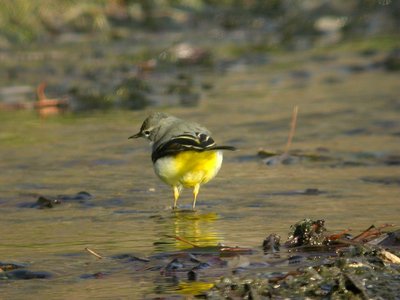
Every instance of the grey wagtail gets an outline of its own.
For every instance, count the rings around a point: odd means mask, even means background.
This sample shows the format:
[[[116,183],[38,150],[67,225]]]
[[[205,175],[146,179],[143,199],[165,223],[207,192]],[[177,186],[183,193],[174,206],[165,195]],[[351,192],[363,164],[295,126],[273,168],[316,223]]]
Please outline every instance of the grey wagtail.
[[[189,188],[193,188],[193,197],[192,208],[195,209],[197,196],[201,185],[206,183],[216,176],[221,166],[223,158],[223,154],[221,150],[235,150],[235,148],[230,146],[218,146],[211,137],[208,129],[194,122],[186,121],[165,113],[156,112],[149,115],[142,125],[139,132],[128,138],[137,138],[142,137],[147,138],[152,146],[152,160],[155,172],[161,180],[173,187],[174,201],[173,207],[175,210],[182,187]]]

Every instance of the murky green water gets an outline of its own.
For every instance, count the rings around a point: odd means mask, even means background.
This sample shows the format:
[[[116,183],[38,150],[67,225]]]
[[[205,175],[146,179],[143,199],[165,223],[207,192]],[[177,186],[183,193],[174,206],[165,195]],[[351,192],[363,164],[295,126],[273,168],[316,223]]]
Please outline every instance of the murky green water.
[[[328,228],[334,231],[350,228],[356,232],[372,224],[397,223],[400,212],[398,179],[400,175],[399,165],[390,163],[390,156],[399,155],[400,114],[399,91],[399,74],[377,71],[354,73],[344,71],[339,67],[352,57],[333,62],[308,61],[301,66],[312,75],[298,78],[287,70],[242,66],[222,76],[210,75],[216,85],[214,90],[203,99],[199,107],[158,109],[204,124],[212,131],[217,142],[238,147],[240,151],[227,153],[219,176],[201,189],[196,212],[171,212],[172,193],[153,173],[148,145],[144,140],[134,141],[126,139],[136,132],[149,111],[100,113],[88,116],[69,116],[41,121],[29,112],[0,113],[0,130],[0,261],[26,263],[31,271],[47,271],[53,274],[51,279],[0,281],[0,292],[8,298],[22,299],[26,297],[48,299],[116,298],[120,297],[149,298],[158,294],[186,294],[200,289],[199,283],[175,282],[157,272],[143,272],[111,259],[98,260],[83,249],[89,247],[108,257],[118,254],[129,253],[143,257],[162,252],[182,249],[188,246],[165,235],[176,235],[201,245],[214,245],[221,243],[259,249],[263,239],[270,233],[280,233],[285,240],[290,225],[304,218],[325,219]],[[298,125],[292,148],[309,153],[318,153],[318,148],[332,160],[323,162],[304,161],[288,165],[267,166],[256,156],[258,149],[284,150],[293,105],[299,105]],[[52,209],[29,208],[27,204],[34,203],[39,195],[54,196],[62,194],[72,195],[85,190],[95,197],[84,203],[67,202]],[[191,208],[191,192],[186,190],[180,200],[181,209]],[[293,193],[311,188],[324,192],[317,195]],[[103,279],[85,279],[85,274],[106,273]],[[368,181],[364,178],[381,179],[397,179],[386,184]],[[290,63],[285,57],[281,63]],[[334,83],[326,81],[335,77]]]

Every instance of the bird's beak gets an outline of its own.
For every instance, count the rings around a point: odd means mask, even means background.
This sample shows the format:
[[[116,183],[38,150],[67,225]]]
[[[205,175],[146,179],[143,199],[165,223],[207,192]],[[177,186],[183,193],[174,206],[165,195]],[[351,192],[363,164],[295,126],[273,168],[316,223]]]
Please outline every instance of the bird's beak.
[[[133,135],[128,138],[129,139],[137,138],[142,137],[142,133],[141,132],[137,132],[139,133]]]

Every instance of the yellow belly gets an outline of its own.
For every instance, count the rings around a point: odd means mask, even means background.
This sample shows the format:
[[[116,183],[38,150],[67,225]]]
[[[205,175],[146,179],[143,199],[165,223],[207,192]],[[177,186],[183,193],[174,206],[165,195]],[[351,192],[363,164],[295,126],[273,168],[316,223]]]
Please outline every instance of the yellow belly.
[[[190,151],[184,151],[175,156],[171,156],[163,157],[157,160],[154,165],[155,173],[166,183],[172,186],[177,186],[181,185],[185,187],[193,187],[198,184],[202,184],[207,182],[213,178],[218,172],[222,163],[222,151],[216,151],[206,151],[202,152]]]

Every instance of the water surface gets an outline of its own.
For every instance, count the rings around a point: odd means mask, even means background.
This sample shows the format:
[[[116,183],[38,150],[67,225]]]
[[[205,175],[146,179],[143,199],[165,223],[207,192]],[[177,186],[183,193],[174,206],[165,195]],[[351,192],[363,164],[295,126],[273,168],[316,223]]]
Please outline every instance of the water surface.
[[[285,239],[290,225],[304,218],[325,219],[327,227],[335,232],[350,228],[356,233],[372,224],[397,223],[400,212],[398,179],[400,170],[394,156],[399,155],[400,113],[398,74],[378,70],[358,73],[345,72],[340,67],[342,62],[336,60],[334,65],[309,61],[302,65],[311,76],[294,75],[287,70],[271,69],[267,66],[239,68],[222,76],[208,75],[215,84],[214,90],[202,98],[201,106],[194,108],[156,108],[204,124],[212,131],[216,142],[236,146],[240,151],[226,153],[221,171],[215,179],[201,188],[195,212],[186,212],[191,204],[191,191],[185,189],[179,202],[180,212],[171,212],[172,191],[153,174],[148,144],[143,140],[127,140],[129,136],[137,132],[148,111],[99,113],[40,120],[31,112],[2,112],[0,116],[0,209],[0,261],[27,263],[28,270],[40,270],[52,273],[51,279],[0,281],[0,291],[9,298],[23,298],[27,295],[36,298],[116,298],[128,295],[134,299],[164,294],[194,293],[189,287],[199,283],[177,282],[157,272],[139,272],[130,266],[109,258],[98,260],[83,249],[88,246],[107,257],[128,252],[141,257],[188,248],[186,244],[167,237],[175,234],[202,246],[222,243],[232,246],[250,247],[259,251],[263,239],[271,233],[278,233]],[[298,124],[292,147],[305,153],[322,154],[330,158],[323,162],[304,160],[288,165],[267,165],[256,155],[260,148],[281,152],[284,148],[289,128],[291,111],[294,105],[299,105]],[[39,196],[73,195],[81,191],[91,193],[94,197],[82,203],[70,201],[50,209],[29,208]],[[307,189],[317,189],[322,192],[312,196],[301,192]],[[103,279],[86,278],[98,272],[107,274]],[[337,80],[332,83],[325,79],[334,76]]]

